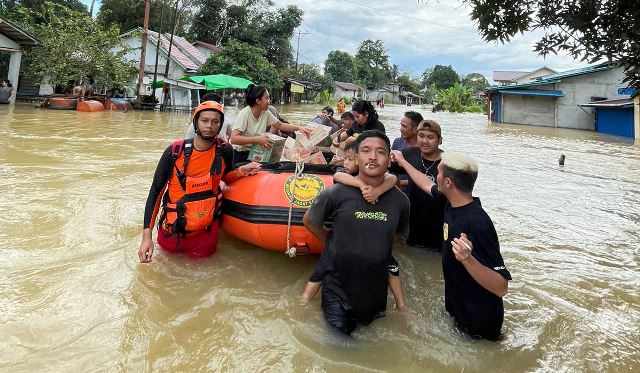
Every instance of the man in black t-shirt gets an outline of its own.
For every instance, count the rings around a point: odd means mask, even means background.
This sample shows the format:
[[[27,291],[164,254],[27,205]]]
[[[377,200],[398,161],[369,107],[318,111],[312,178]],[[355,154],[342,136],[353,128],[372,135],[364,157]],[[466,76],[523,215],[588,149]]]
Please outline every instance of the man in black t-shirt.
[[[508,280],[512,280],[500,253],[499,242],[495,228],[490,218],[481,206],[478,200],[472,197],[473,188],[478,172],[477,164],[468,156],[458,153],[448,152],[442,155],[442,160],[438,166],[437,188],[448,200],[444,215],[443,234],[444,242],[442,263],[445,285],[445,308],[461,329],[472,336],[494,340],[499,339],[504,316],[502,297],[506,295],[508,290]]]
[[[386,310],[388,277],[388,264],[395,234],[405,234],[408,224],[409,202],[406,196],[398,189],[394,188],[380,196],[376,204],[370,204],[362,196],[360,189],[340,184],[334,184],[319,195],[306,213],[303,220],[306,227],[322,242],[329,242],[330,263],[323,278],[322,287],[322,307],[325,318],[330,324],[348,335],[356,328],[357,323],[368,324]],[[382,184],[388,166],[390,145],[389,139],[380,131],[365,131],[358,138],[357,154],[359,173],[357,177],[369,185],[376,186]],[[323,226],[328,219],[332,222],[332,231],[327,231]]]
[[[437,175],[442,152],[439,147],[442,143],[441,128],[437,122],[430,120],[422,120],[418,126],[416,147],[408,147],[400,151],[395,150],[391,152],[393,164],[390,171],[399,175],[408,174],[408,195],[411,203],[410,226],[407,244],[439,252],[442,250],[442,221],[446,199],[438,192],[436,188],[432,191]]]

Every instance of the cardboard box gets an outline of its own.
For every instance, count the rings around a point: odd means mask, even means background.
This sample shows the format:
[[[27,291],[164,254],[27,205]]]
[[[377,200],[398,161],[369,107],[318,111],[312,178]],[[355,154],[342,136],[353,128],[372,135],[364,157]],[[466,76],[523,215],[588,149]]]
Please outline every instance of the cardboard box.
[[[322,152],[320,151],[313,153],[312,155],[305,159],[305,163],[314,164],[327,164],[326,160]]]
[[[296,140],[297,146],[305,148],[318,145],[323,146],[327,145],[327,141],[331,141],[330,133],[332,128],[330,127],[315,123],[309,123],[304,127],[311,131],[309,138],[300,131],[296,131]]]
[[[251,146],[248,158],[249,161],[262,162],[275,162],[279,161],[283,151],[286,139],[280,136],[274,134],[268,133],[263,134],[274,141],[274,147],[267,149],[263,148],[261,145],[255,144]]]
[[[298,147],[292,148],[285,148],[281,156],[280,161],[294,161],[303,160],[307,158],[312,154],[314,149],[308,147],[307,149]]]

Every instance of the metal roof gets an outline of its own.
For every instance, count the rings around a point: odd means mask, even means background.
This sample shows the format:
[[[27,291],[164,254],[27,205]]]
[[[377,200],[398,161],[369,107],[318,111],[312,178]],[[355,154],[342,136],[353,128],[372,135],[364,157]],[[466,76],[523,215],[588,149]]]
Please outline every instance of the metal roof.
[[[174,47],[171,48],[171,58],[178,62],[183,67],[188,70],[199,70],[200,67],[188,57],[180,51],[179,47],[175,44],[175,34],[174,36]],[[164,35],[160,35],[161,46],[165,52],[169,50],[170,43],[170,39]],[[158,33],[150,30],[148,30],[148,37],[156,40],[152,42],[155,46],[158,37]]]
[[[203,54],[190,43],[185,39],[179,36],[175,35],[174,36],[173,40],[175,45],[177,45],[183,53],[193,60],[197,65],[202,66],[207,58]]]
[[[529,87],[546,85],[560,83],[560,80],[547,80],[543,81],[535,81],[528,83],[509,85],[500,86],[496,86],[490,87],[485,90],[487,92],[492,92],[499,91],[516,89]]]
[[[557,80],[570,77],[588,74],[606,70],[611,69],[618,66],[614,63],[604,63],[602,64],[576,69],[546,75],[535,78],[537,81],[548,80]]]
[[[493,78],[492,76],[493,81],[514,81],[519,78],[523,76],[531,73],[532,72],[524,71],[493,71]]]
[[[34,46],[40,43],[38,39],[28,33],[9,21],[5,19],[0,18],[0,33],[5,35],[5,36],[21,45],[30,46]]]
[[[356,84],[336,81],[334,82],[336,86],[346,90],[351,90],[358,91],[359,87]]]
[[[584,104],[580,104],[580,106],[585,107],[590,107],[603,108],[607,107],[612,108],[616,108],[633,107],[633,103],[630,98],[621,98],[623,99],[618,99],[604,100],[592,102]]]
[[[198,84],[194,82],[190,81],[170,79],[169,78],[165,78],[156,82],[156,88],[162,87],[163,82],[171,86],[177,86],[182,88],[191,89],[203,90],[206,89],[206,85]]]
[[[497,92],[507,94],[521,95],[538,96],[559,97],[563,97],[564,93],[561,91],[553,91],[533,90],[502,90]]]
[[[216,53],[218,52],[220,48],[212,44],[197,40],[197,41],[193,43],[194,47],[196,44],[213,51],[211,52]]]

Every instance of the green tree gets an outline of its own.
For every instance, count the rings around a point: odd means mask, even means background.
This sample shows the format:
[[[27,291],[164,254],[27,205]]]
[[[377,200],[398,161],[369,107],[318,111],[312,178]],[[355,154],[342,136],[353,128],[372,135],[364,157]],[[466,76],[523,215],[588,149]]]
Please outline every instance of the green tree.
[[[293,50],[290,43],[290,39],[293,35],[296,28],[300,26],[304,14],[302,10],[293,5],[289,5],[275,12],[271,11],[263,18],[263,26],[260,31],[259,43],[266,51],[266,58],[278,68],[285,68],[291,65],[293,61]]]
[[[406,72],[397,77],[396,82],[405,91],[409,91],[416,94],[420,94],[420,86],[418,81],[412,77],[410,73]]]
[[[131,63],[126,61],[124,57],[129,49],[119,36],[119,29],[115,26],[104,28],[85,13],[77,12],[58,4],[46,2],[39,13],[25,8],[21,8],[21,14],[25,23],[29,25],[28,30],[42,42],[38,46],[32,47],[25,52],[23,66],[26,75],[41,81],[47,78],[51,84],[66,84],[69,79],[86,80],[86,75],[91,75],[101,84],[106,86],[123,88],[127,87],[135,76],[137,68]],[[42,24],[36,23],[36,19],[44,19],[48,22]]]
[[[456,82],[452,87],[439,91],[438,96],[438,102],[446,111],[453,112],[483,112],[484,110],[483,106],[477,103],[475,99],[475,95],[470,88],[463,86],[459,83]]]
[[[190,31],[193,38],[217,45],[233,40],[259,46],[265,50],[265,57],[279,69],[284,69],[291,65],[293,60],[293,51],[289,41],[295,30],[302,22],[303,13],[301,9],[292,5],[273,10],[271,1],[245,1],[238,5],[226,0],[198,0]]]
[[[349,53],[338,50],[334,50],[329,53],[325,62],[325,73],[330,74],[336,81],[347,82],[354,82],[357,78],[357,72],[354,58]]]
[[[425,89],[429,87],[428,81],[429,77],[433,71],[433,68],[431,67],[427,67],[422,74],[421,77],[420,81],[421,87],[425,88]]]
[[[580,1],[545,0],[532,1],[528,0],[505,1],[491,0],[464,0],[471,6],[471,17],[485,41],[509,42],[514,35],[533,30],[544,30],[545,34],[535,43],[534,50],[542,56],[564,52],[575,58],[592,63],[604,60],[617,62],[625,71],[625,81],[640,94],[640,7],[637,0],[602,0]]]
[[[431,84],[435,84],[438,90],[450,88],[456,83],[460,83],[460,78],[451,65],[446,66],[442,65],[436,65],[432,70],[427,78],[426,83],[427,86],[430,86]]]
[[[21,7],[29,9],[38,12],[42,11],[46,0],[0,0],[0,14],[12,12]],[[87,7],[79,0],[49,0],[50,2],[64,6],[74,11],[87,13],[88,11]]]
[[[389,63],[389,57],[382,41],[378,40],[374,41],[369,39],[362,42],[359,47],[355,56],[357,72],[357,76],[360,82],[364,83],[368,89],[382,87],[390,81],[391,75],[391,69]]]
[[[424,97],[424,102],[427,103],[432,103],[437,100],[438,92],[437,88],[436,88],[435,84],[430,84],[432,85],[428,86],[421,91],[421,93]]]
[[[278,76],[276,67],[265,58],[265,50],[239,41],[229,41],[227,44],[223,44],[219,52],[209,57],[201,69],[201,75],[214,74],[227,74],[247,78],[257,84],[264,85],[271,88],[280,88],[282,84]]]
[[[144,15],[145,1],[120,0],[103,0],[97,16],[98,21],[105,27],[109,27],[116,24],[122,32],[127,32],[139,27],[143,27]],[[162,24],[162,32],[170,33],[173,24],[175,5],[175,1],[171,0],[156,0],[151,3],[151,9],[149,21],[149,29],[153,31],[159,32]],[[193,19],[190,13],[189,1],[183,1],[178,4],[178,18],[176,24],[176,34],[180,35],[184,35],[186,29],[186,25]]]
[[[485,90],[489,85],[488,81],[482,74],[478,73],[471,73],[462,78],[462,85],[470,88],[474,92],[480,92]]]

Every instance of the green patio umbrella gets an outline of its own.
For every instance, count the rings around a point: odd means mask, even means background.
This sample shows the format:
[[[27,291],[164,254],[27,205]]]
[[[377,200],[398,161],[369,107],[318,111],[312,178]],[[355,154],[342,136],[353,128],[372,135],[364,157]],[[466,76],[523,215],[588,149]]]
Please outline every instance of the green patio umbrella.
[[[246,89],[249,84],[254,84],[250,80],[243,78],[229,75],[221,74],[215,74],[217,75],[194,76],[181,78],[181,80],[192,81],[192,82],[205,85],[207,90],[230,89]]]

